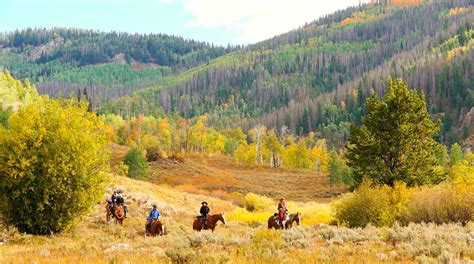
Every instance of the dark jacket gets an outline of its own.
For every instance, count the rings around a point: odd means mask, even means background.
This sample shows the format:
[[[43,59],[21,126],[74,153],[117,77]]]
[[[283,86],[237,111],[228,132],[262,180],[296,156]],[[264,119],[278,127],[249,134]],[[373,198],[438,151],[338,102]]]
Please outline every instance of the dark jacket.
[[[124,198],[120,196],[116,198],[116,203],[122,205],[124,204]]]
[[[118,198],[118,194],[113,194],[111,197],[111,201],[112,203],[116,203]]]
[[[280,203],[278,205],[278,211],[287,212],[288,210],[286,206],[286,204]]]
[[[208,215],[210,211],[209,207],[207,206],[202,206],[200,209],[200,214],[203,215]]]

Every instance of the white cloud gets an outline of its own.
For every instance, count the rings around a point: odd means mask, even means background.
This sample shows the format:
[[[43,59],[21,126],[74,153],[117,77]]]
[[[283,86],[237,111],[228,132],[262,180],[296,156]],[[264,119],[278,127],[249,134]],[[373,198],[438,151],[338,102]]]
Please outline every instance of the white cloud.
[[[251,43],[263,40],[299,27],[320,17],[346,7],[359,4],[359,0],[293,0],[289,1],[285,0],[186,0],[185,7],[195,17],[187,23],[187,27],[218,28],[222,28],[233,31],[237,34],[234,43]]]

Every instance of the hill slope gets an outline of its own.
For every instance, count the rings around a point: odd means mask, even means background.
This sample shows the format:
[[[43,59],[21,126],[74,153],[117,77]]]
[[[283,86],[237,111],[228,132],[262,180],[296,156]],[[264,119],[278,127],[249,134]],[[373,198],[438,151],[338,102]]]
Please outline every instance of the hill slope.
[[[107,33],[95,31],[70,28],[34,29],[29,28],[8,33],[4,35],[0,34],[0,66],[9,69],[16,78],[26,78],[35,83],[41,92],[60,97],[76,95],[77,89],[87,87],[95,105],[100,106],[102,100],[129,94],[136,89],[147,86],[160,81],[163,77],[172,75],[207,62],[232,50],[232,48],[215,47],[210,44],[163,34],[132,34],[117,32],[111,32]]]
[[[219,57],[206,64],[189,70],[177,76],[169,77],[157,84],[135,92],[135,96],[122,98],[105,106],[103,112],[125,112],[121,108],[131,102],[145,106],[134,111],[146,112],[155,107],[160,107],[169,112],[177,111],[186,118],[209,113],[211,123],[220,127],[239,126],[247,129],[261,123],[271,127],[287,126],[293,132],[301,134],[316,130],[334,145],[343,145],[348,134],[349,122],[358,124],[364,110],[362,105],[366,97],[375,92],[381,94],[386,90],[385,81],[388,76],[405,78],[410,87],[425,91],[432,115],[444,117],[443,140],[452,143],[468,137],[472,128],[463,125],[463,119],[473,105],[473,37],[474,9],[471,1],[432,1],[413,6],[369,5],[340,11],[301,28],[274,38]]]
[[[162,186],[112,175],[112,183],[109,189],[120,188],[124,190],[130,211],[122,226],[105,222],[104,204],[98,204],[88,216],[79,220],[77,229],[66,233],[49,236],[36,236],[21,234],[13,229],[7,230],[0,224],[0,263],[11,263],[28,261],[38,263],[218,263],[357,263],[361,262],[380,263],[415,263],[422,260],[439,262],[444,259],[456,260],[460,258],[467,259],[474,257],[474,253],[469,245],[473,230],[472,226],[463,227],[456,225],[411,225],[407,227],[351,229],[324,225],[309,226],[322,221],[309,222],[306,214],[303,215],[303,225],[294,229],[282,231],[268,231],[264,223],[271,213],[263,212],[263,219],[251,218],[249,223],[239,220],[244,212],[229,202],[207,196],[184,193]],[[213,213],[223,212],[227,217],[227,225],[220,223],[214,232],[196,232],[191,229],[191,223],[202,200],[208,200]],[[144,238],[144,226],[146,214],[152,203],[156,203],[163,214],[162,220],[165,225],[165,236],[153,238]],[[299,209],[306,205],[292,203],[290,208]]]

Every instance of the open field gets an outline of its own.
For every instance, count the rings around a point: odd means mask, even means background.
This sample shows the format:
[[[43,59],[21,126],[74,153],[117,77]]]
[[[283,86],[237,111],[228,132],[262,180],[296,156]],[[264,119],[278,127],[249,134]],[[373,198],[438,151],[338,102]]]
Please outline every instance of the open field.
[[[197,192],[204,190],[203,194],[212,194],[212,192],[220,192],[245,194],[249,192],[267,196],[276,199],[283,197],[290,200],[307,202],[311,201],[326,202],[348,190],[342,186],[330,186],[327,174],[307,171],[299,171],[284,169],[277,169],[266,167],[247,167],[238,165],[232,158],[222,156],[194,155],[186,157],[184,164],[168,159],[164,159],[150,163],[148,169],[149,181],[158,184],[164,184],[176,187],[181,190],[191,192]],[[128,148],[120,145],[112,145],[111,149],[112,155],[111,164],[112,168],[122,160]]]
[[[125,191],[130,213],[123,226],[105,222],[104,204],[98,204],[86,218],[80,220],[76,229],[62,234],[45,237],[20,234],[13,229],[1,228],[0,263],[182,263],[186,262],[199,263],[388,263],[446,262],[474,258],[474,227],[471,223],[465,227],[454,225],[411,225],[407,227],[351,229],[309,222],[305,219],[312,216],[311,208],[318,209],[328,205],[312,203],[290,202],[293,207],[300,208],[308,207],[301,226],[287,231],[268,231],[264,222],[257,217],[255,221],[250,222],[242,219],[243,209],[226,200],[183,192],[164,186],[112,175],[112,184],[109,189],[120,188]],[[209,202],[214,213],[221,212],[227,215],[228,225],[219,224],[215,232],[194,232],[191,228],[191,223],[200,203],[204,198]],[[163,213],[166,235],[162,237],[144,238],[144,223],[147,212],[152,203],[156,203]],[[263,211],[262,215],[269,215]]]

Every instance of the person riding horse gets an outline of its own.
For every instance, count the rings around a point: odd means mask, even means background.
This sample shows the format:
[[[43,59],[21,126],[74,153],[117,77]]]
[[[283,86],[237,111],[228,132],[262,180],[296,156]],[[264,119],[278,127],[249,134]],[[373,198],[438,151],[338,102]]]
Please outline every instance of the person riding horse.
[[[288,209],[286,206],[285,199],[283,198],[281,198],[277,208],[278,212],[278,217],[279,223],[282,229],[283,229],[285,220],[287,215]]]
[[[146,229],[149,230],[150,225],[154,220],[158,220],[160,218],[161,214],[159,210],[157,210],[157,206],[154,204],[152,207],[151,212],[150,210],[149,214],[147,218]]]
[[[128,212],[128,208],[125,204],[124,198],[123,198],[121,190],[117,190],[115,191],[114,191],[111,197],[111,202],[109,205],[110,211],[112,212],[114,208],[115,204],[120,205],[124,208],[124,213],[125,213],[124,217],[126,217]]]
[[[208,203],[204,201],[203,203],[202,201],[202,205],[200,209],[200,215],[199,217],[201,221],[202,229],[205,229],[207,222],[208,216],[210,212],[210,208],[208,207]]]

